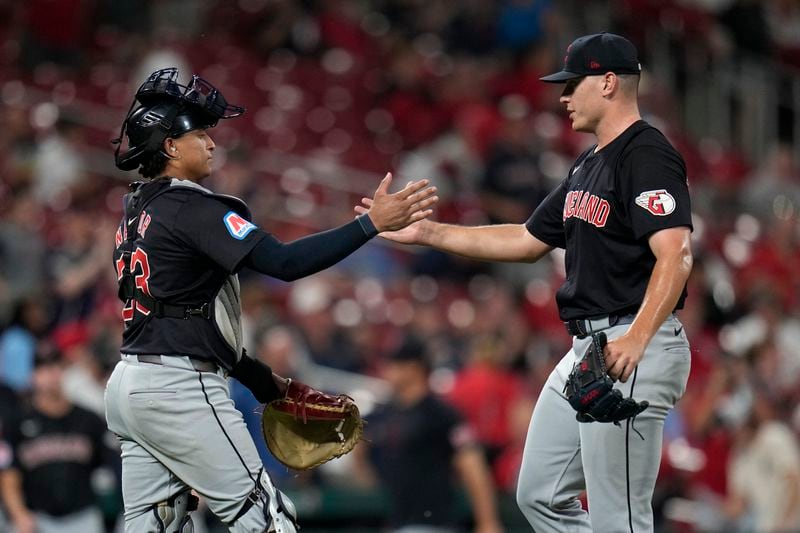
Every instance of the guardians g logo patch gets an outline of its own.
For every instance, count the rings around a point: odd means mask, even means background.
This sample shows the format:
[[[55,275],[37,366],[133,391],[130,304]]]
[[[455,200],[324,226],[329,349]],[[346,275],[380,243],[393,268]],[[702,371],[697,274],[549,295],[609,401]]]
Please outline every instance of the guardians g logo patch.
[[[636,198],[635,203],[648,211],[652,214],[658,216],[665,216],[670,214],[675,210],[676,204],[674,197],[665,190],[662,189],[658,190],[646,191],[639,194]]]

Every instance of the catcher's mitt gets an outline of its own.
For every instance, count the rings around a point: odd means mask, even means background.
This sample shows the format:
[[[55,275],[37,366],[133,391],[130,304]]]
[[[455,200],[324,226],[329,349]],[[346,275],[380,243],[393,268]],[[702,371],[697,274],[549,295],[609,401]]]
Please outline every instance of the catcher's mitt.
[[[624,398],[621,392],[613,387],[613,381],[606,371],[604,355],[604,348],[607,342],[606,335],[602,332],[592,336],[592,342],[581,360],[576,363],[569,376],[564,389],[568,401],[577,412],[576,418],[580,422],[612,422],[619,425],[619,421],[634,417],[646,409],[650,403],[646,401],[638,402],[632,398]]]
[[[323,393],[296,381],[290,380],[284,398],[273,401],[266,405],[262,414],[262,430],[267,445],[274,457],[287,467],[299,470],[310,469],[330,460],[350,452],[361,438],[364,425],[353,399],[345,395],[334,396]]]

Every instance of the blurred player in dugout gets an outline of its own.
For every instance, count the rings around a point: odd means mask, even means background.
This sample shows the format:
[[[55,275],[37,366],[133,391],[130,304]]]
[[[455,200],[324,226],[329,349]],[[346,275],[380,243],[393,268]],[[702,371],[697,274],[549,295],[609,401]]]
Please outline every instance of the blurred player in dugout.
[[[4,421],[2,439],[0,443],[0,482],[3,504],[10,526],[15,533],[101,533],[105,531],[102,514],[95,504],[97,498],[91,481],[99,468],[110,472],[118,458],[118,453],[103,420],[93,413],[72,404],[62,391],[63,361],[58,352],[45,347],[38,350],[35,358],[30,399],[23,401],[18,415]]]
[[[365,432],[366,442],[357,448],[358,482],[372,487],[379,481],[388,491],[390,502],[389,525],[395,533],[452,533],[465,530],[458,513],[457,485],[452,473],[461,481],[471,504],[474,530],[479,533],[499,533],[503,530],[497,514],[494,486],[484,455],[471,429],[455,409],[436,396],[429,386],[430,362],[425,344],[413,337],[408,337],[390,357],[384,375],[392,389],[392,400],[369,417]]]

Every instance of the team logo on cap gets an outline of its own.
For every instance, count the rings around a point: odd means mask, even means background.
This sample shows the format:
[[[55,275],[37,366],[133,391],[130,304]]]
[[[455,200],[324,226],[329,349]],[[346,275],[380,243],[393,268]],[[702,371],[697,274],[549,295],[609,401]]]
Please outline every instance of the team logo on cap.
[[[224,223],[231,236],[239,240],[242,240],[249,233],[256,228],[256,226],[243,218],[238,214],[230,210],[223,218]]]
[[[638,195],[635,200],[636,204],[650,212],[652,214],[658,216],[665,216],[670,214],[675,210],[676,202],[673,196],[669,194],[665,189],[646,191]]]

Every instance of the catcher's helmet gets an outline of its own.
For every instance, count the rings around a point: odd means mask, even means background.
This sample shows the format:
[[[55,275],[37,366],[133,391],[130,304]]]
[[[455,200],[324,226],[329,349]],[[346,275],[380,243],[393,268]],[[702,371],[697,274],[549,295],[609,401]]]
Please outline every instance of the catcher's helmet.
[[[179,73],[175,67],[156,71],[140,86],[129,111],[122,125],[119,137],[112,142],[116,144],[115,157],[116,166],[123,170],[134,170],[152,155],[162,150],[164,140],[170,137],[177,137],[193,130],[214,127],[220,119],[236,117],[244,112],[244,108],[228,104],[220,92],[206,80],[194,75],[188,85],[181,85],[176,80]],[[127,137],[128,145],[124,152],[120,153],[123,137]]]

